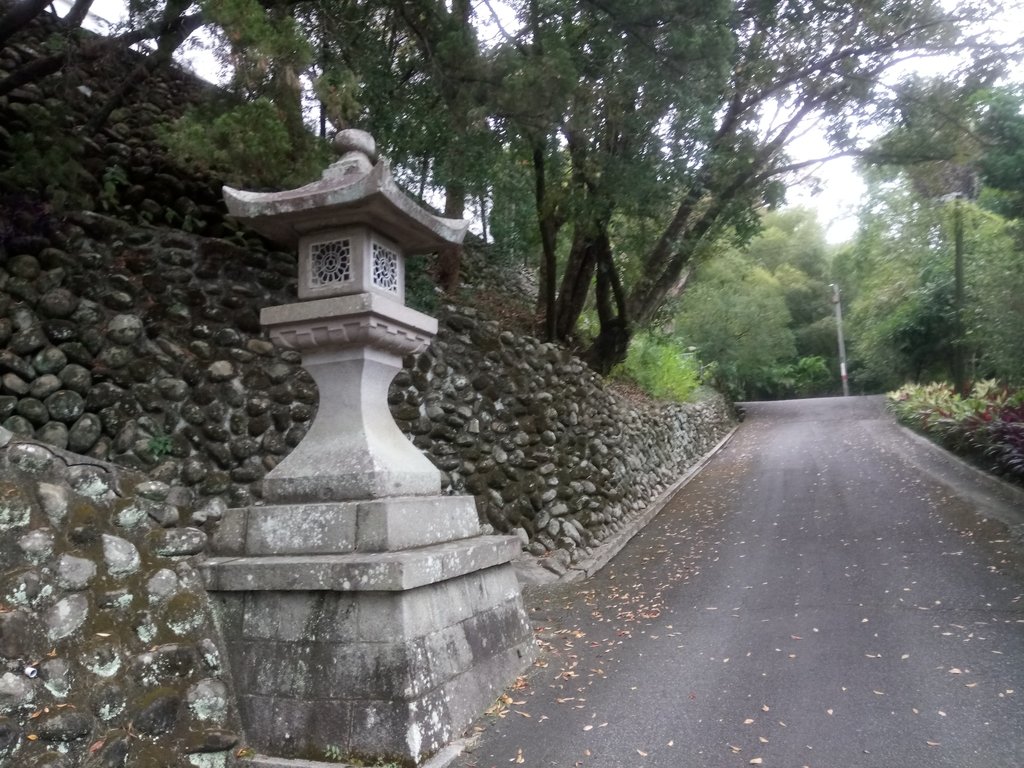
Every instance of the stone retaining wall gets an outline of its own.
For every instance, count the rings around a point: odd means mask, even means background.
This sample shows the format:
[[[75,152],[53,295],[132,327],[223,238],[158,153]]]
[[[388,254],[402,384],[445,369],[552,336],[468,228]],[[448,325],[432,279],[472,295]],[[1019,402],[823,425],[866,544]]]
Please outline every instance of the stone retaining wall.
[[[169,487],[101,462],[86,459],[0,430],[0,635],[0,766],[27,768],[108,768],[125,765],[177,768],[222,768],[239,740],[236,706],[223,670],[221,647],[201,578],[189,560],[204,550],[207,537],[197,528],[181,525],[181,513],[167,502]]]
[[[641,510],[707,452],[732,426],[732,410],[722,397],[712,392],[694,404],[658,404],[632,401],[610,389],[605,381],[562,347],[504,331],[497,322],[481,319],[474,309],[447,307],[436,342],[397,376],[390,400],[399,425],[444,473],[445,484],[454,491],[474,494],[482,518],[499,532],[516,533],[534,556],[552,552],[563,565],[576,561],[622,526],[627,517]]]
[[[92,214],[78,214],[49,236],[13,239],[0,249],[0,426],[12,432],[146,473],[150,478],[172,486],[172,502],[187,509],[213,497],[241,507],[259,500],[261,479],[303,437],[317,406],[316,388],[293,352],[277,350],[261,335],[257,313],[262,306],[290,301],[294,293],[294,256],[168,230],[130,225]],[[623,399],[565,349],[515,335],[469,309],[444,308],[438,338],[426,353],[409,361],[392,388],[391,403],[398,423],[441,469],[450,491],[474,494],[483,520],[500,532],[517,533],[534,555],[555,551],[572,560],[617,529],[625,517],[642,508],[721,437],[731,424],[728,406],[717,394],[693,405],[657,406]],[[194,523],[208,525],[202,511]]]

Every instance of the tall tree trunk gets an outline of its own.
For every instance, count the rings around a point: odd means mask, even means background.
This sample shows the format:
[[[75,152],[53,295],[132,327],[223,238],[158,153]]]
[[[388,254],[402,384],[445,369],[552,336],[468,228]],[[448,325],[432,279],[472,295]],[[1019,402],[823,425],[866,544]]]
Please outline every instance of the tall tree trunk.
[[[599,323],[599,333],[585,355],[588,365],[602,375],[607,375],[618,364],[625,360],[631,338],[632,331],[627,314],[625,296],[614,262],[607,230],[604,229],[596,240],[597,268],[595,294]]]
[[[483,243],[486,244],[488,240],[488,219],[487,198],[486,194],[481,193],[478,198],[480,220],[481,222],[481,238]]]
[[[547,341],[554,341],[556,336],[555,316],[556,312],[557,261],[556,246],[558,226],[547,197],[546,182],[546,165],[543,144],[535,141],[532,154],[535,178],[535,202],[542,247],[539,275],[538,308],[543,318],[543,330],[542,337]]]
[[[598,245],[582,224],[576,224],[573,241],[563,274],[556,303],[555,320],[555,339],[564,342],[570,339],[590,291],[596,264]]]
[[[452,245],[444,248],[438,253],[437,272],[437,280],[442,290],[449,294],[453,294],[459,287],[463,250],[461,245]],[[445,217],[460,219],[464,217],[466,191],[463,182],[455,182],[446,187],[446,196],[444,213]]]
[[[718,226],[726,208],[755,177],[755,167],[738,173],[725,185],[713,193],[706,191],[703,185],[692,187],[653,250],[644,260],[643,278],[637,282],[627,301],[630,318],[635,325],[642,327],[651,322],[664,299],[679,283],[681,276],[703,239]]]

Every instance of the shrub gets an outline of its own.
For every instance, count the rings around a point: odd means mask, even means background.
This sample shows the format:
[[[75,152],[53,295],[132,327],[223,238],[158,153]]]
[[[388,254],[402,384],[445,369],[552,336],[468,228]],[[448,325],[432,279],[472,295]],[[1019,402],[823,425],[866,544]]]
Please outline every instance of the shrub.
[[[949,384],[908,385],[888,395],[888,405],[900,421],[932,437],[952,450],[990,462],[994,471],[1024,482],[1024,390],[1014,392],[993,380],[978,382],[967,396],[959,396]]]
[[[208,108],[191,110],[162,132],[162,138],[176,156],[207,170],[223,174],[229,183],[245,187],[272,188],[287,188],[306,183],[317,176],[320,169],[328,164],[330,157],[328,147],[310,134],[297,140],[289,135],[277,109],[269,99],[261,98],[248,102],[244,102],[221,114],[212,114]]]
[[[701,383],[699,363],[693,354],[682,352],[674,343],[647,333],[642,333],[633,338],[625,362],[615,368],[612,373],[613,377],[632,381],[655,397],[683,401],[687,400]]]

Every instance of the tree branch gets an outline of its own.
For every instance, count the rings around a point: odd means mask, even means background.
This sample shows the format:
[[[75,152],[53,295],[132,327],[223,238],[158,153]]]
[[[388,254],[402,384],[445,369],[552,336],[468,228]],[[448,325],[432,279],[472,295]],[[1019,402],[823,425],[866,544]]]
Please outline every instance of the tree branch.
[[[52,0],[22,0],[22,2],[16,3],[0,18],[0,48],[14,34],[24,27],[45,10]]]
[[[94,60],[117,48],[127,49],[136,44],[161,35],[172,34],[177,30],[188,29],[188,34],[204,24],[206,20],[202,10],[193,14],[179,17],[168,26],[162,18],[138,29],[113,37],[97,38],[80,46],[77,51],[77,55],[80,60]],[[33,82],[60,71],[67,61],[67,51],[33,60],[11,72],[4,80],[0,81],[0,96],[6,95],[18,87]]]

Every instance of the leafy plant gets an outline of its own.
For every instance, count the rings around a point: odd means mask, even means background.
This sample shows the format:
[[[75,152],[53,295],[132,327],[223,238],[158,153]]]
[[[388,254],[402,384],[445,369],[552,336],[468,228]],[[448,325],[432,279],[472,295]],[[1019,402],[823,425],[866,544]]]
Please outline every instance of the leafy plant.
[[[345,756],[343,751],[336,745],[327,745],[324,751],[324,757],[335,762],[341,762]]]
[[[648,333],[637,335],[630,348],[626,360],[613,370],[613,376],[630,380],[655,397],[683,401],[687,400],[701,382],[699,364],[692,353],[683,353],[676,344]]]
[[[120,207],[120,191],[129,181],[125,170],[120,164],[115,164],[104,169],[101,181],[98,199],[100,207],[105,211],[117,211]]]
[[[273,187],[278,186],[289,187],[309,182],[327,163],[329,155],[326,145],[316,140],[311,134],[298,140],[290,136],[286,127],[280,121],[277,108],[269,99],[259,98],[238,105],[226,112],[215,116],[207,110],[192,110],[173,124],[162,137],[174,154],[203,168],[223,172],[230,183],[243,186]]]
[[[173,445],[171,436],[164,434],[158,434],[150,437],[147,446],[148,450],[155,458],[159,459],[171,453]]]
[[[1024,481],[1024,390],[1014,392],[992,379],[977,383],[969,394],[961,398],[949,384],[908,385],[889,394],[888,407],[904,423],[932,437],[952,450],[990,462],[994,471]]]

